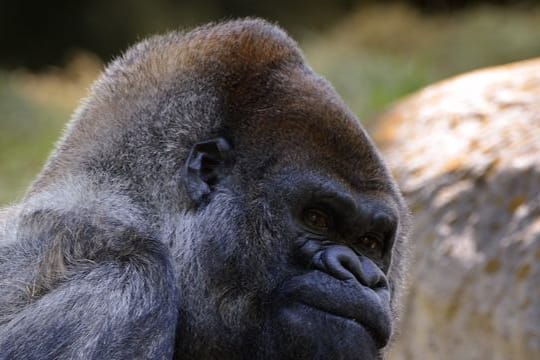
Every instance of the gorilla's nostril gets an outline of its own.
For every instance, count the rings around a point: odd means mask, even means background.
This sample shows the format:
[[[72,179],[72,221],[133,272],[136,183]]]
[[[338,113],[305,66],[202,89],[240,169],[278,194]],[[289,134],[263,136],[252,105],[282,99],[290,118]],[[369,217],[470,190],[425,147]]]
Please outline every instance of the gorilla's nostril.
[[[360,256],[361,270],[363,282],[367,286],[373,289],[380,288],[387,288],[388,284],[385,276],[381,269],[370,259],[364,256]]]
[[[312,258],[311,264],[317,269],[325,272],[340,280],[346,280],[355,279],[363,285],[373,289],[388,288],[388,284],[385,276],[381,269],[371,260],[364,256],[358,256],[351,248],[341,245],[334,245],[317,252]]]
[[[353,279],[356,278],[358,279],[361,274],[360,270],[361,266],[360,261],[354,252],[350,248],[339,245],[328,247],[323,253],[322,258],[327,272],[331,275],[341,280]]]

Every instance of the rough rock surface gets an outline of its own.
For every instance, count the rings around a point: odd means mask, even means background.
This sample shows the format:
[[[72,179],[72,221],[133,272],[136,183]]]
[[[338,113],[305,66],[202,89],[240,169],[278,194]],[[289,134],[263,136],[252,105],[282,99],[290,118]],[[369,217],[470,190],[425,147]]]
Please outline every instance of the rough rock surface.
[[[540,359],[540,59],[469,73],[429,87],[398,104],[381,118],[373,135],[383,151],[413,210],[415,227],[412,237],[415,248],[411,263],[411,289],[407,296],[400,338],[391,351],[390,359]]]

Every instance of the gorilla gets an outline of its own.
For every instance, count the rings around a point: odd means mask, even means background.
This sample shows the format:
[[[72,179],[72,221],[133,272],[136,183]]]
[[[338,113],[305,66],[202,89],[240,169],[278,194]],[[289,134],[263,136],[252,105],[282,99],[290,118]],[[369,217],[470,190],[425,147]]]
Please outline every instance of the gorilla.
[[[108,66],[75,112],[56,148],[20,203],[0,211],[0,359],[381,359],[388,347],[399,310],[399,296],[405,266],[408,211],[391,175],[370,139],[328,82],[312,72],[294,41],[282,29],[259,19],[245,19],[204,26],[187,33],[176,32],[151,38],[137,44]]]

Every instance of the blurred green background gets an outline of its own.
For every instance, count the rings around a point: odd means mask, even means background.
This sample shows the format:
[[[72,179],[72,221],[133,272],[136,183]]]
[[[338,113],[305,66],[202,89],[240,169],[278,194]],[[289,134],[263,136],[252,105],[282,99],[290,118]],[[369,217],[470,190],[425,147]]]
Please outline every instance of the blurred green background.
[[[60,1],[4,1],[0,2],[0,154],[0,206],[18,200],[41,167],[73,110],[105,63],[119,54],[129,45],[150,34],[180,28],[189,28],[198,24],[242,16],[260,16],[280,24],[297,39],[314,69],[328,78],[356,114],[366,123],[395,100],[437,80],[470,70],[540,56],[540,1],[516,1],[418,0],[404,1],[312,0],[308,1],[282,0],[259,2],[244,0],[219,0],[191,2],[170,0]]]

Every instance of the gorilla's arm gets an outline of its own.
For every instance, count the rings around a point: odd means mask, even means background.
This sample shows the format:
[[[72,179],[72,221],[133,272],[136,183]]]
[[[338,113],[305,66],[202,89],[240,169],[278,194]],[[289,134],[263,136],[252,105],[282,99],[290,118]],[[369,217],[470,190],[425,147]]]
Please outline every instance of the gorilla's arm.
[[[171,358],[174,348],[174,332],[177,322],[176,292],[169,252],[161,243],[139,235],[128,229],[116,226],[107,228],[70,221],[54,219],[51,226],[45,226],[47,215],[28,225],[30,229],[38,225],[49,231],[41,236],[53,235],[40,255],[38,273],[33,283],[34,300],[0,329],[0,359],[7,359],[53,359],[146,359]]]

